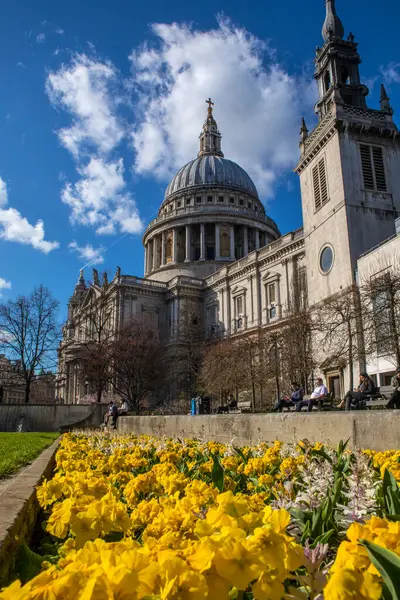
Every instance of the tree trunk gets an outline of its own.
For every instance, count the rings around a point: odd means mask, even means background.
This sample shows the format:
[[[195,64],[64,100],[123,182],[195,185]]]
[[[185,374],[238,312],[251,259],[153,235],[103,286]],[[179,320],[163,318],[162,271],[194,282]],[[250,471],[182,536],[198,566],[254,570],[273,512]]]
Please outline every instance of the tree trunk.
[[[101,387],[97,389],[97,403],[100,403],[101,402],[102,394],[102,389]]]
[[[255,410],[255,387],[254,380],[252,380],[252,404],[251,409],[253,413]]]
[[[351,324],[349,321],[347,324],[348,331],[349,347],[348,361],[349,371],[349,389],[352,391],[354,388],[354,381],[353,358],[353,338],[352,333]]]
[[[30,399],[30,392],[31,382],[32,381],[28,380],[25,385],[25,403],[28,404]]]

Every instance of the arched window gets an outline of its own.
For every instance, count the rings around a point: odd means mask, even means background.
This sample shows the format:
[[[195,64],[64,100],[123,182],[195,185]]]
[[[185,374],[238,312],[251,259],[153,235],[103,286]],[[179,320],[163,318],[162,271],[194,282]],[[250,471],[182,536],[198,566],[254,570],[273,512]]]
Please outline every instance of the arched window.
[[[340,77],[341,83],[345,85],[349,85],[350,83],[350,79],[349,70],[347,66],[343,65],[340,70],[341,75]]]
[[[327,70],[324,77],[324,81],[325,93],[330,89],[331,85],[331,77],[330,72],[331,71]]]

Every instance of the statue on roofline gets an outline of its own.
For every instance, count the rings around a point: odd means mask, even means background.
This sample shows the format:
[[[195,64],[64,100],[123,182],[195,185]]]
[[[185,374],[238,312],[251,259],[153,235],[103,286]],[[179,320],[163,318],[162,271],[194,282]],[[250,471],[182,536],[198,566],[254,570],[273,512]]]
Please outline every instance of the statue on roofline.
[[[93,281],[94,285],[99,286],[100,286],[99,274],[97,269],[93,268]]]

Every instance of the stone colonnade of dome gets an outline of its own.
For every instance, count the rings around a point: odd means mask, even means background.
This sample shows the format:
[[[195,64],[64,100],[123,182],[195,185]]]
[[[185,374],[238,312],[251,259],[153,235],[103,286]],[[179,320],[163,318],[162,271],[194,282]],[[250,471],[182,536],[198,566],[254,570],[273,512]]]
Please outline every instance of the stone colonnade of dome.
[[[219,268],[223,263],[237,260],[277,239],[279,233],[274,222],[266,216],[259,200],[245,193],[231,192],[225,188],[218,190],[214,188],[200,192],[190,197],[179,195],[174,202],[162,207],[157,218],[149,224],[144,236],[145,258],[144,268],[146,277],[171,269],[178,265],[182,267],[191,265],[190,274],[194,276],[203,263],[218,263],[214,268]]]

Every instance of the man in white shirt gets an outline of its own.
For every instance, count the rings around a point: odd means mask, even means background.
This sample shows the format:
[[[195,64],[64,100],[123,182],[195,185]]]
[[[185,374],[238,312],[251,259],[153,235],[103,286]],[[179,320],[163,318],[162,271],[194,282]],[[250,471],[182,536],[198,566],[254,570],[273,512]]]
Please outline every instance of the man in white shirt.
[[[296,407],[296,412],[300,412],[303,406],[307,406],[307,411],[311,412],[314,405],[318,404],[319,401],[325,398],[328,393],[327,389],[323,382],[322,378],[318,378],[316,381],[316,386],[309,399],[305,399],[298,403]]]

